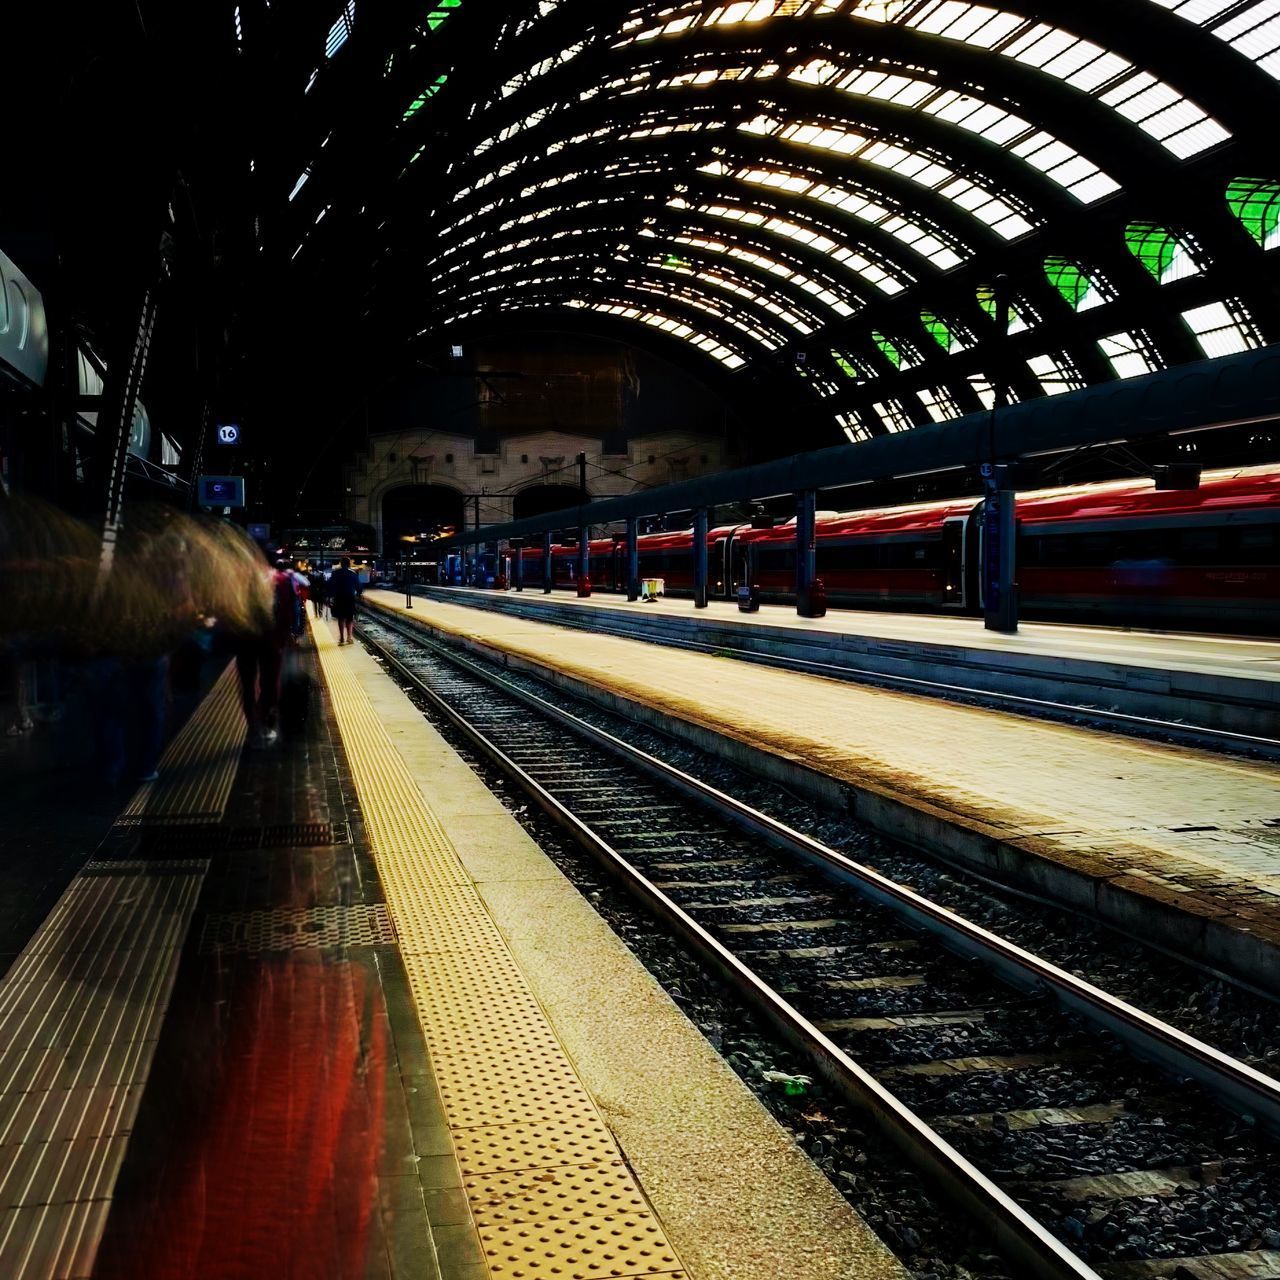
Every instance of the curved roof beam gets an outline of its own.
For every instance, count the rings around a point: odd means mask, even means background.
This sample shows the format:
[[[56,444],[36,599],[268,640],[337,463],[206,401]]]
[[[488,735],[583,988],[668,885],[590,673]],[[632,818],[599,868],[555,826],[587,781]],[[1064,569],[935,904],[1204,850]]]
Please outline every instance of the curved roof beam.
[[[512,258],[531,265],[573,257],[580,260],[583,240],[604,240],[601,257],[594,260],[597,266],[605,260],[628,267],[636,278],[677,293],[697,292],[689,282],[690,278],[706,288],[708,304],[752,313],[754,329],[769,336],[775,350],[816,333],[824,323],[797,298],[780,305],[771,294],[775,280],[748,280],[742,273],[727,269],[727,262],[708,264],[701,273],[695,273],[677,252],[664,252],[656,240],[650,253],[643,242],[625,250],[610,246],[617,236],[612,229],[568,226],[556,234],[556,239],[573,237],[574,255],[556,254],[553,239],[526,238],[491,247],[487,252],[484,269],[440,284],[440,295],[463,294],[471,287],[513,270],[515,264],[495,265]]]
[[[532,273],[534,283],[553,278],[574,284],[588,298],[595,282],[613,289],[625,288],[630,296],[642,298],[650,309],[663,310],[693,327],[703,328],[738,353],[754,353],[759,359],[785,347],[788,338],[784,331],[777,328],[776,317],[763,318],[754,309],[749,320],[741,316],[741,308],[720,304],[684,285],[667,288],[619,270],[629,264],[598,260],[588,264],[570,247],[567,252],[544,254],[534,258],[517,260],[504,268],[492,269],[484,279],[476,278],[470,291],[462,290],[456,296],[455,309],[481,295],[513,287]],[[576,264],[578,271],[563,271],[561,264]]]
[[[675,218],[659,208],[645,223],[631,239],[630,250],[639,258],[647,249],[650,260],[657,260],[659,270],[668,269],[667,258],[697,260],[709,271],[724,276],[758,293],[775,293],[785,299],[787,307],[805,320],[809,334],[856,311],[840,298],[840,282],[806,273],[805,267],[783,252],[766,257],[762,247],[754,243],[743,245],[731,230],[702,219]],[[599,208],[583,202],[570,208],[542,207],[504,226],[503,233],[546,243],[556,236],[585,234],[598,229]],[[464,258],[438,275],[440,289],[449,288],[452,277],[474,269],[469,259]],[[617,227],[607,232],[615,241],[620,238]]]
[[[935,40],[964,44],[1033,68],[1045,77],[1097,95],[1102,103],[1158,138],[1182,159],[1227,138],[1231,131],[1213,122],[1213,114],[1224,112],[1233,119],[1238,111],[1226,111],[1224,81],[1209,82],[1192,68],[1158,51],[1158,42],[1148,39],[1135,49],[1139,30],[1151,22],[1165,22],[1165,34],[1175,46],[1183,43],[1174,19],[1145,3],[1141,16],[1132,0],[1106,6],[1052,5],[1062,15],[1060,26],[1038,15],[1029,15],[1026,6],[968,4],[952,0],[771,0],[775,18],[761,19],[768,5],[706,5],[695,0],[668,8],[668,16],[644,30],[633,30],[625,39],[634,42],[650,34],[657,48],[669,39],[726,27],[762,29],[787,22],[792,33],[816,25],[888,26],[908,29]],[[1233,58],[1238,70],[1253,72],[1252,65]],[[736,14],[751,21],[728,21]],[[1126,16],[1117,21],[1116,9]]]

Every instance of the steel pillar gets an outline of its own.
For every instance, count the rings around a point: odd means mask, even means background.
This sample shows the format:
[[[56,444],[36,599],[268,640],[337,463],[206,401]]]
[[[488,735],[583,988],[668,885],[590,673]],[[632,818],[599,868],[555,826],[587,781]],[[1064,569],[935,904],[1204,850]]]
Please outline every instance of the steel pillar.
[[[798,613],[805,616],[809,591],[816,577],[816,490],[806,490],[796,495],[795,550],[795,584]]]
[[[579,540],[577,563],[578,561],[577,576],[579,584],[589,577],[589,557],[590,525],[581,525],[578,532]]]
[[[514,548],[515,552],[515,588],[517,592],[522,592],[524,587],[524,570],[523,555],[524,547],[522,542]]]
[[[628,517],[626,524],[626,565],[627,599],[633,602],[639,599],[640,592],[638,542],[638,517]]]
[[[981,516],[984,627],[988,630],[1012,634],[1018,630],[1018,606],[1016,580],[1016,494],[1010,479],[1012,469],[997,463],[997,416],[1009,406],[1009,392],[1006,348],[1012,313],[1012,291],[1009,276],[1002,274],[996,276],[993,289],[998,333],[993,382],[993,403],[989,426],[989,462],[981,467],[986,495]]]
[[[553,589],[552,542],[552,534],[549,529],[543,536],[543,558],[542,562],[543,572],[543,594],[550,594]]]
[[[694,513],[693,537],[694,567],[694,600],[695,608],[707,608],[708,601],[708,509],[699,507]]]

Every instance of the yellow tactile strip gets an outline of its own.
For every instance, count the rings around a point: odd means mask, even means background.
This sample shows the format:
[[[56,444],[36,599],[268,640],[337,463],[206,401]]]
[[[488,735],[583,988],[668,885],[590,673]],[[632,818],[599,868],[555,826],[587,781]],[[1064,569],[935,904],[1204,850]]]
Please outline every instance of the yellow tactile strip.
[[[234,664],[229,664],[200,707],[167,748],[159,766],[159,780],[140,785],[121,818],[127,822],[206,822],[222,820],[238,768],[244,740],[238,678]]]
[[[650,1276],[682,1280],[683,1266],[663,1231],[462,865],[448,834],[428,804],[326,625],[313,626],[322,669],[329,688],[371,848],[388,897],[422,1028],[435,1068],[466,1194],[493,1280],[582,1280]]]

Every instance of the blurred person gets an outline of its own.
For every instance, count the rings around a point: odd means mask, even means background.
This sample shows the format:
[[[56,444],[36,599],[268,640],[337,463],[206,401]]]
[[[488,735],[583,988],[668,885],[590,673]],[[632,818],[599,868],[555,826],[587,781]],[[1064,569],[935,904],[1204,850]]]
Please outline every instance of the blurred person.
[[[256,628],[247,630],[238,636],[235,651],[237,670],[241,687],[242,705],[251,744],[264,747],[272,745],[278,738],[277,725],[282,664],[285,651],[295,640],[301,629],[301,607],[296,585],[286,562],[278,562],[276,567],[263,573],[260,565],[257,570],[269,588],[269,610]]]
[[[324,617],[328,588],[328,581],[324,573],[319,568],[313,568],[310,577],[310,595],[313,606],[314,615],[318,620]]]
[[[339,630],[339,645],[353,643],[353,631],[356,603],[361,590],[358,576],[351,568],[350,558],[343,556],[340,561],[339,569],[334,570],[330,580],[328,595],[332,617],[337,621]]]

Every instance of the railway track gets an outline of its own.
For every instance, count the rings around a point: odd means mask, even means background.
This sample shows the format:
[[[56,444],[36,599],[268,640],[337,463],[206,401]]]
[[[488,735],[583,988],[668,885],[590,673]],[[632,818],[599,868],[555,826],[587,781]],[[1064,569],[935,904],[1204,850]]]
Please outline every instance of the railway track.
[[[1280,1221],[1280,1167],[1273,1135],[1280,1132],[1280,1083],[761,813],[408,627],[382,618],[364,628],[364,640],[485,758],[596,858],[813,1064],[814,1070],[873,1119],[906,1156],[983,1223],[1018,1275],[1126,1280],[1263,1280],[1280,1276],[1280,1234],[1265,1227]]]

